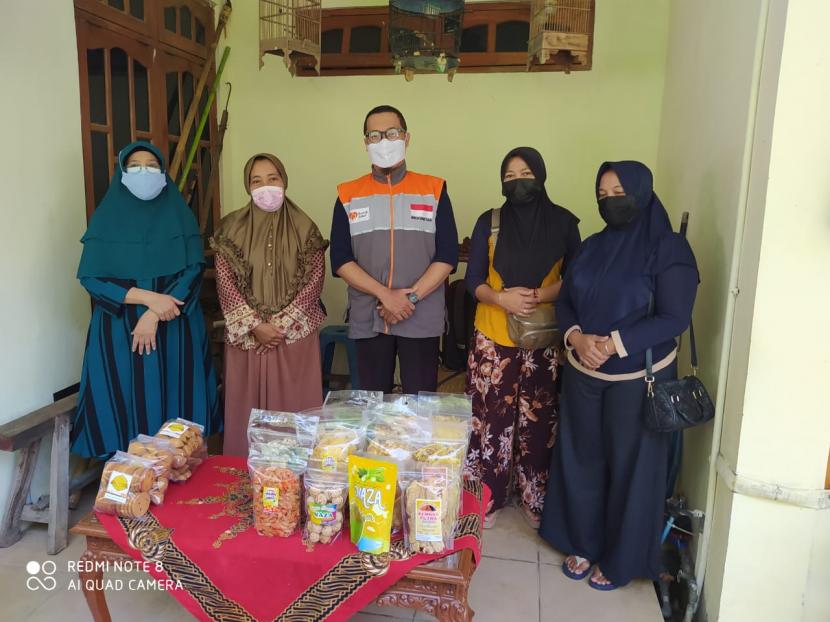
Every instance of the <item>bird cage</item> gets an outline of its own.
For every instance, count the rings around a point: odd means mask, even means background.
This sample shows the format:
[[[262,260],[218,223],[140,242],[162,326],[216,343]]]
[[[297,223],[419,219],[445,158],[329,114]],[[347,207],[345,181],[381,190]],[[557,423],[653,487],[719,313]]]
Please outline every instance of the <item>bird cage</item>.
[[[446,73],[451,82],[460,61],[460,52],[464,6],[464,0],[390,0],[389,18],[390,48],[396,73],[404,73],[407,81],[411,81],[416,73]]]
[[[565,66],[589,66],[594,16],[594,0],[531,0],[530,38],[528,48],[528,70],[534,65],[556,64]]]
[[[296,74],[298,63],[314,68],[320,74],[321,40],[321,22],[322,12],[320,0],[260,0],[260,67],[262,67],[264,54],[272,54],[283,57],[285,64],[292,76]]]

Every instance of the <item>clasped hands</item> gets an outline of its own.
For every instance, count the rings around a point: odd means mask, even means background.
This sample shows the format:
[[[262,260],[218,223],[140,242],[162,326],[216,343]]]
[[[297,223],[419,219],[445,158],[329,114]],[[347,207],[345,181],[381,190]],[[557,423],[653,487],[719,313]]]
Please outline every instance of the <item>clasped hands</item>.
[[[592,370],[596,370],[606,362],[609,358],[617,353],[616,347],[613,339],[609,336],[599,336],[591,334],[584,334],[576,330],[567,336],[570,344],[575,350],[582,365]]]
[[[408,296],[413,293],[417,293],[417,286],[412,288],[394,289],[386,288],[379,298],[379,302],[377,309],[380,316],[387,324],[393,325],[410,318],[413,314],[416,306],[409,300]]]
[[[186,303],[170,295],[153,292],[143,292],[142,297],[142,302],[147,308],[138,321],[133,331],[132,352],[136,352],[140,355],[149,354],[157,349],[156,336],[159,321],[171,321],[181,314],[179,307]]]

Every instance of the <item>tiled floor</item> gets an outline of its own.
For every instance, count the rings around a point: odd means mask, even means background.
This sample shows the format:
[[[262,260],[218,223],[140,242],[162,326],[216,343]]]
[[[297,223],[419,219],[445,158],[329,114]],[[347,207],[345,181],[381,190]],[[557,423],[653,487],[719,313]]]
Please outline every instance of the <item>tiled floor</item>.
[[[496,527],[484,533],[485,558],[473,578],[470,595],[471,606],[476,611],[475,622],[548,622],[561,620],[568,622],[658,622],[662,620],[651,582],[641,581],[611,593],[602,593],[589,589],[586,583],[576,583],[564,577],[559,569],[563,556],[540,540],[513,508],[502,511]],[[0,604],[3,620],[11,622],[70,622],[91,620],[82,592],[68,590],[66,586],[76,576],[67,572],[67,561],[79,559],[84,547],[83,538],[73,537],[68,548],[58,556],[50,558],[45,554],[46,530],[44,526],[33,526],[19,543],[7,549],[0,549]],[[163,622],[193,619],[172,597],[162,592],[143,592],[113,591],[106,596],[114,622],[146,621]],[[54,591],[30,591],[25,585],[27,561],[52,559],[57,565],[56,578],[60,587]],[[409,610],[397,610],[372,606],[352,619],[357,622],[392,622],[396,620],[432,620]],[[85,499],[84,506],[74,513],[75,520],[89,507],[91,500]]]

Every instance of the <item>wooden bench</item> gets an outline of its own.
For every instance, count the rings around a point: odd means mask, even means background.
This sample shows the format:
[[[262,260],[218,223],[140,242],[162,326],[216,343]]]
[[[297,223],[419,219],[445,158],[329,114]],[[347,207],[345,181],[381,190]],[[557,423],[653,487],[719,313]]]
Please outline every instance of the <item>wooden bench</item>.
[[[8,504],[0,526],[0,547],[8,547],[20,540],[24,531],[21,522],[26,521],[48,524],[48,554],[55,555],[66,547],[68,538],[69,488],[69,435],[72,416],[76,410],[77,398],[75,394],[9,422],[0,426],[0,450],[7,451],[21,450]],[[50,482],[48,506],[44,503],[27,504],[27,500],[39,450],[44,439],[52,431]]]
[[[433,616],[441,622],[470,622],[474,614],[468,603],[468,592],[475,566],[472,553],[468,548],[460,552],[426,565],[416,567],[376,600],[378,606],[407,608],[421,611]],[[93,562],[80,566],[96,570],[78,572],[88,606],[95,622],[112,622],[103,590],[99,589],[104,585],[102,563],[133,560],[113,542],[103,525],[98,521],[94,513],[90,513],[71,529],[72,534],[86,536],[86,549],[81,558],[85,562]]]

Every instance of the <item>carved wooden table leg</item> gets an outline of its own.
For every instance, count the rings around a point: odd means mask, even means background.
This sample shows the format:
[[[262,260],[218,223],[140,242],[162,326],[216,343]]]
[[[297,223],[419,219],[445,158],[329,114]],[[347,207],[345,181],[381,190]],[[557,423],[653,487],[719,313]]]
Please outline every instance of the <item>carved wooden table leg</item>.
[[[99,559],[97,555],[91,550],[87,550],[81,557],[82,569],[79,573],[79,576],[86,601],[92,615],[94,622],[111,622],[111,618],[105,598],[105,593],[103,589],[103,570],[93,566]],[[85,564],[93,567],[89,569],[84,568]]]

